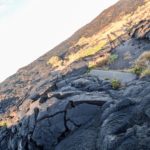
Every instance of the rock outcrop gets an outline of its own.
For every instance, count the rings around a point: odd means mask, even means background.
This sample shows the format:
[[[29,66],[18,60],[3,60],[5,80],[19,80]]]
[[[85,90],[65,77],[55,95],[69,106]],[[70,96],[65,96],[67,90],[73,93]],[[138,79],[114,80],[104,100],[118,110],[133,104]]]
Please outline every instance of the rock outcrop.
[[[19,118],[19,122],[9,128],[5,127],[1,128],[0,145],[1,149],[27,149],[31,150],[40,149],[49,150],[54,149],[58,150],[85,149],[89,150],[102,149],[119,149],[123,150],[132,149],[143,149],[141,148],[150,149],[149,140],[149,132],[150,128],[149,124],[150,118],[149,112],[150,98],[150,79],[148,78],[128,82],[126,86],[116,90],[112,89],[110,82],[105,80],[101,80],[96,77],[93,77],[87,74],[76,78],[70,78],[70,82],[62,87],[53,89],[52,92],[48,91],[42,94],[38,98],[32,97],[24,102],[18,109],[17,114]],[[58,80],[52,84],[60,84]],[[67,82],[68,78],[61,81],[62,82]]]

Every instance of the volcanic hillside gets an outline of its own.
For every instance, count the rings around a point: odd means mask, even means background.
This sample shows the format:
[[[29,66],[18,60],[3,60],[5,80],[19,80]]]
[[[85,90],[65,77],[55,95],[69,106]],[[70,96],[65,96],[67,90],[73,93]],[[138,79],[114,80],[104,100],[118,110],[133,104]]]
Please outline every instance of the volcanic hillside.
[[[97,17],[93,21],[82,28],[69,38],[53,49],[30,64],[18,70],[18,72],[10,77],[0,84],[0,150],[150,150],[150,0],[119,0],[116,4],[105,10]]]

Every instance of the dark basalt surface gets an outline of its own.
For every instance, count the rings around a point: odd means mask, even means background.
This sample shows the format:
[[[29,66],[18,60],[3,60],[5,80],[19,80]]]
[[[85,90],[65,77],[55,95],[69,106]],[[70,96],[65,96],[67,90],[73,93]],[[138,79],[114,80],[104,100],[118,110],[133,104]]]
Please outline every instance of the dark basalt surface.
[[[26,150],[26,149],[33,150],[37,149],[42,150],[73,150],[71,149],[79,150],[83,149],[90,150],[102,149],[103,150],[125,150],[150,149],[149,139],[150,140],[150,89],[150,78],[146,78],[135,80],[129,83],[124,87],[118,90],[113,90],[109,82],[100,80],[98,78],[87,75],[81,75],[81,77],[71,78],[70,79],[70,83],[65,85],[60,88],[56,87],[52,91],[48,91],[40,95],[39,99],[31,98],[23,102],[19,109],[18,114],[20,116],[20,120],[17,124],[10,128],[6,128],[4,127],[0,129],[1,134],[0,139],[0,149],[5,150],[3,149],[13,150],[17,149]],[[40,102],[43,95],[47,95],[44,102]],[[97,85],[93,91],[93,81]],[[54,81],[51,84],[58,84],[60,81]],[[70,78],[68,78],[61,81],[62,82],[66,82]],[[104,88],[107,84],[107,90]]]

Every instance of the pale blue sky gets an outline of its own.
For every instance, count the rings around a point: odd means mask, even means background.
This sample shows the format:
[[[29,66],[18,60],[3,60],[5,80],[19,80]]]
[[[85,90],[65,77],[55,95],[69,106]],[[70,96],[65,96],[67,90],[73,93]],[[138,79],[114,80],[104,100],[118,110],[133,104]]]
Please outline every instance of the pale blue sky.
[[[20,8],[25,5],[25,2],[29,1],[27,0],[28,1],[22,0],[0,0],[0,16],[2,20],[2,16],[4,18],[5,17],[12,14],[13,13],[19,8]]]
[[[74,33],[78,29],[89,22],[97,16],[103,10],[114,3],[118,1],[118,0],[83,0],[52,0],[54,1],[48,0],[0,0],[0,71],[0,82],[6,78],[17,71],[19,68],[24,66],[28,64],[51,49]]]

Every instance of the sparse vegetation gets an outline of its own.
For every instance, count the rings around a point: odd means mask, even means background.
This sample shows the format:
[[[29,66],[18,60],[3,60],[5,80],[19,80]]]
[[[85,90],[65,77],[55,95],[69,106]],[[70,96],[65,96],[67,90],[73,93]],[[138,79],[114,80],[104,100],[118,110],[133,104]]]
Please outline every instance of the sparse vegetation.
[[[121,86],[121,82],[119,80],[113,79],[112,81],[111,79],[111,84],[113,89],[116,90],[120,88]]]
[[[55,56],[51,57],[48,61],[47,64],[51,65],[53,67],[57,67],[61,66],[63,62],[60,58],[61,57]]]
[[[141,54],[141,56],[136,60],[134,65],[132,69],[131,68],[131,72],[132,72],[138,75],[139,76],[143,77],[144,76],[149,76],[150,74],[150,52],[143,52],[145,53]]]
[[[110,55],[112,54],[107,53],[102,57],[100,57],[95,60],[89,62],[89,68],[101,67],[105,65],[113,63],[117,58],[118,60],[118,55],[114,54]],[[107,69],[105,66],[105,70],[109,70],[108,66]]]
[[[75,53],[73,52],[68,55],[65,59],[66,60],[62,60],[60,57],[56,56],[51,57],[47,62],[47,64],[52,66],[53,68],[57,68],[56,67],[60,69],[64,68],[68,66],[72,63],[76,61],[81,60],[86,57],[91,56],[95,54],[99,51],[106,45],[107,41],[101,40],[103,41],[101,41],[97,43],[93,43],[93,45],[85,47],[82,49],[81,49]],[[92,61],[88,64],[90,64],[89,67],[89,69],[95,67],[95,61]],[[100,60],[96,60],[102,62],[105,60],[105,56],[104,58],[101,59],[100,57]],[[83,41],[82,41],[83,43],[85,42]]]
[[[150,66],[150,52],[146,52],[142,53],[140,57],[139,57],[135,63],[135,65],[140,67],[144,69]]]
[[[1,123],[0,121],[0,127],[7,127],[7,123],[2,121]]]
[[[150,69],[146,69],[141,73],[141,77],[148,76],[150,76]]]
[[[111,56],[110,54],[109,62],[107,63],[111,64],[115,62],[118,58],[118,55],[116,54],[112,54]]]
[[[138,66],[134,66],[130,71],[135,74],[139,76],[140,76],[143,70],[142,68]]]
[[[98,44],[92,47],[90,47],[86,49],[82,49],[77,52],[78,53],[73,53],[68,56],[69,61],[72,62],[73,62],[82,58],[87,57],[93,55],[97,52],[101,50],[102,48],[106,43],[106,41],[103,41]]]
[[[101,67],[107,64],[110,57],[110,54],[105,54],[105,56],[101,57],[100,57],[95,60],[90,61],[88,67],[90,68]]]
[[[111,54],[107,53],[102,57],[100,57],[95,60],[89,62],[89,68],[102,67],[105,65],[113,63],[114,61],[118,59],[118,55],[114,54]],[[109,70],[109,68],[108,67],[104,67],[104,70]]]

